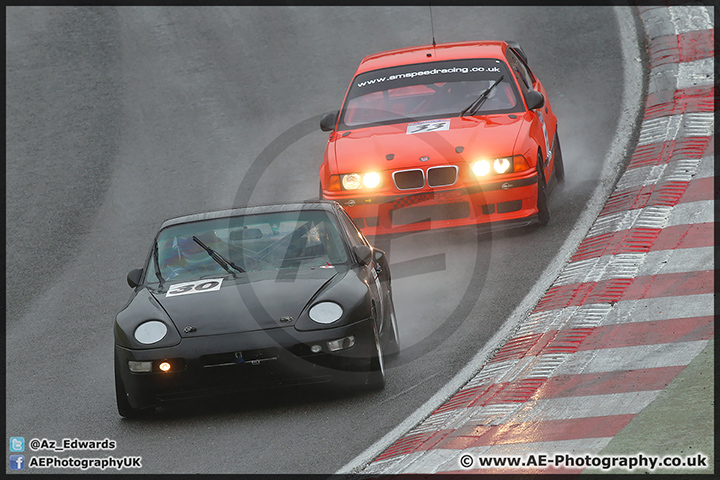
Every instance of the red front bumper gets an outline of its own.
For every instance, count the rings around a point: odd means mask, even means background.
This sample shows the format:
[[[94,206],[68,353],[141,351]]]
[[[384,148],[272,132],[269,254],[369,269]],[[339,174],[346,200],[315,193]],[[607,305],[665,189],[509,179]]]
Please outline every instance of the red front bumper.
[[[479,184],[438,188],[426,188],[403,192],[363,195],[358,192],[323,192],[323,197],[328,200],[334,200],[341,204],[365,235],[375,235],[482,224],[531,218],[537,214],[538,177],[534,171],[529,174],[500,181],[496,181]]]

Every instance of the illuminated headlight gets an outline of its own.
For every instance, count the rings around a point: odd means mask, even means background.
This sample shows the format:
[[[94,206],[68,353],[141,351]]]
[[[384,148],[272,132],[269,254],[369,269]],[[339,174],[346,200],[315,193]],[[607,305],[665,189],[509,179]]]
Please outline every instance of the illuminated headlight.
[[[493,172],[496,174],[502,174],[512,172],[514,171],[513,166],[513,157],[502,157],[491,160],[480,160],[472,164],[471,168],[474,174],[480,177],[485,176]]]
[[[375,172],[368,172],[363,177],[363,185],[367,188],[375,188],[379,186],[381,182],[381,177],[379,173]]]
[[[344,190],[355,190],[363,188],[375,188],[382,185],[382,178],[379,172],[369,172],[364,174],[354,173],[343,175],[341,175],[341,183]]]
[[[484,176],[490,173],[491,167],[490,163],[486,160],[481,160],[472,164],[472,169],[473,173],[477,176]]]
[[[354,174],[343,175],[341,178],[342,185],[345,190],[355,190],[361,188],[362,184],[361,182],[361,178],[359,174],[353,173]]]
[[[167,333],[167,326],[162,322],[154,320],[143,323],[137,327],[134,333],[135,339],[142,344],[152,344],[162,340]]]
[[[310,309],[309,314],[310,317],[314,322],[322,324],[330,324],[340,319],[343,313],[343,309],[337,304],[333,302],[322,302],[315,305]]]
[[[493,167],[496,173],[501,174],[505,173],[511,170],[512,164],[512,157],[505,157],[503,158],[499,158],[495,159],[493,163]]]

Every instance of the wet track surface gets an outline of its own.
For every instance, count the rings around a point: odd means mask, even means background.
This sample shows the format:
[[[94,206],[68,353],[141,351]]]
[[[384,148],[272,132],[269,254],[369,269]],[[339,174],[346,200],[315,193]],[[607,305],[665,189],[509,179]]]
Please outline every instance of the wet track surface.
[[[129,269],[140,267],[160,222],[176,215],[223,208],[245,201],[255,204],[316,198],[319,166],[327,136],[317,128],[317,115],[338,108],[355,67],[366,53],[431,42],[428,8],[242,8],[8,8],[7,13],[7,326],[7,433],[27,438],[116,439],[114,456],[142,455],[144,473],[332,473],[394,427],[432,395],[486,343],[535,283],[568,235],[593,189],[621,113],[622,67],[616,20],[611,8],[433,8],[437,42],[479,39],[514,39],[523,45],[535,73],[544,81],[559,122],[568,183],[550,196],[551,222],[545,227],[479,235],[472,229],[427,232],[375,240],[389,255],[403,352],[387,364],[388,385],[383,392],[353,394],[317,389],[282,391],[197,403],[159,411],[151,420],[127,421],[117,415],[112,374],[112,319],[131,295],[124,278]],[[574,41],[558,43],[558,32]]]

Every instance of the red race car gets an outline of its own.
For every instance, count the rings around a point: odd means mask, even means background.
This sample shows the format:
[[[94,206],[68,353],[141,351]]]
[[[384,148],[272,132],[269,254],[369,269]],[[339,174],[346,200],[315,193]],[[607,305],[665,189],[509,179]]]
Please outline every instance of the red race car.
[[[526,225],[535,222],[546,224],[549,219],[547,197],[549,181],[554,177],[558,184],[565,178],[555,116],[549,103],[546,90],[528,66],[526,54],[516,42],[484,41],[441,44],[388,51],[364,57],[348,89],[340,112],[326,113],[321,120],[321,129],[330,133],[320,171],[320,197],[339,202],[365,234],[371,235],[498,222],[498,226]]]

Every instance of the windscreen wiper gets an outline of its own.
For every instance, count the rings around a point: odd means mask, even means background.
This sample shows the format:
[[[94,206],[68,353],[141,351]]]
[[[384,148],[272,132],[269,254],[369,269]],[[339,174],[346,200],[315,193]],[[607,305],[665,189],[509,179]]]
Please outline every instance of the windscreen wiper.
[[[191,238],[206,251],[214,261],[215,261],[229,273],[234,274],[230,269],[231,267],[241,273],[245,273],[246,271],[232,262],[224,258],[223,256],[206,245],[200,240],[195,236]]]
[[[503,80],[504,76],[502,74],[495,82],[480,94],[476,100],[471,103],[468,107],[461,111],[461,117],[465,117],[468,112],[472,115],[481,107],[490,92]]]
[[[157,241],[154,246],[154,256],[155,270],[155,274],[159,282],[159,286],[160,290],[162,288],[164,283],[165,283],[165,280],[161,274],[159,262],[158,243],[157,245]]]

